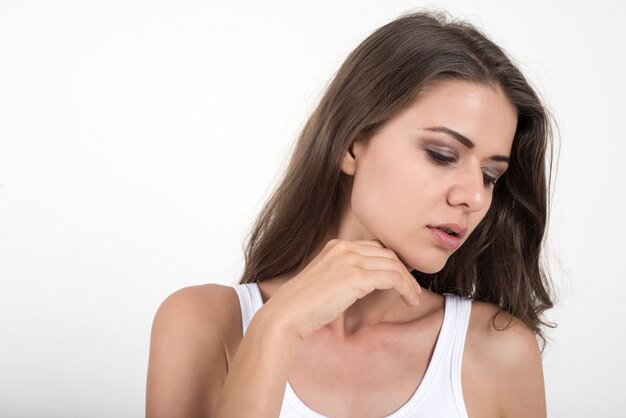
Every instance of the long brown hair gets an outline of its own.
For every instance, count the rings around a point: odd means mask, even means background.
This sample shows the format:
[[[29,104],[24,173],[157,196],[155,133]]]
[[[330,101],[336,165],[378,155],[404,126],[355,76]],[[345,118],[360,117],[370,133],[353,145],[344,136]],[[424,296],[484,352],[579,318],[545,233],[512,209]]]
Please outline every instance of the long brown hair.
[[[422,286],[440,294],[448,292],[495,304],[523,321],[542,339],[542,351],[547,341],[540,326],[557,326],[541,320],[542,312],[553,307],[550,282],[541,255],[549,207],[549,188],[552,169],[552,120],[537,94],[505,52],[471,24],[451,19],[441,12],[416,12],[403,15],[372,33],[345,60],[301,132],[286,172],[256,220],[245,250],[245,269],[238,283],[257,282],[302,269],[311,252],[317,248],[338,215],[340,198],[346,189],[346,176],[340,169],[342,158],[358,136],[368,138],[388,120],[415,100],[420,91],[431,83],[444,79],[454,79],[499,86],[517,110],[518,120],[508,169],[496,184],[490,209],[462,247],[452,254],[441,271],[431,274],[415,271],[411,272]],[[550,171],[545,170],[548,147],[549,151]],[[497,314],[491,319],[494,328]]]

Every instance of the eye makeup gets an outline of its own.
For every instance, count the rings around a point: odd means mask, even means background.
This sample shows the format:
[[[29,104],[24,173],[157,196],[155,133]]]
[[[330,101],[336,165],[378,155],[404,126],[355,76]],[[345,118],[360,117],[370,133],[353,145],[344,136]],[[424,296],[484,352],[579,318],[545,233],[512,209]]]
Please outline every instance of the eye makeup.
[[[438,152],[429,149],[425,149],[431,160],[433,160],[437,164],[442,166],[446,166],[456,162],[456,156],[451,156]],[[491,176],[483,172],[484,185],[486,186],[491,185],[495,186],[496,184],[497,178]]]

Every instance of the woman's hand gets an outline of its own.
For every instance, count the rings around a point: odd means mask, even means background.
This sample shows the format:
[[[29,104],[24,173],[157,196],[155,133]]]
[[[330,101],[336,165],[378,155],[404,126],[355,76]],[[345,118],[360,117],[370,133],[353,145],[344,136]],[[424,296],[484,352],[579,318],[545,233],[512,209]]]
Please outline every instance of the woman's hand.
[[[406,304],[412,306],[419,304],[418,296],[421,292],[420,286],[393,251],[383,246],[379,241],[371,240],[354,241],[334,239],[329,241],[322,250],[301,272],[279,288],[261,309],[265,312],[271,312],[271,316],[279,319],[289,333],[292,333],[300,341],[310,336],[313,332],[335,319],[357,300],[376,290],[393,289],[398,292]]]

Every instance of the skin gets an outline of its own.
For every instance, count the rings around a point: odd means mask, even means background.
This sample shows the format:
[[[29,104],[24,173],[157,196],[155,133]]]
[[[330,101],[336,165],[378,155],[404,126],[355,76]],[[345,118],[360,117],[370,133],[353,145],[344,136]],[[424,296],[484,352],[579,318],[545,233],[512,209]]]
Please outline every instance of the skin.
[[[341,169],[351,180],[341,203],[341,215],[308,261],[313,260],[329,239],[376,240],[395,252],[408,270],[436,272],[442,269],[453,251],[439,246],[426,226],[454,222],[468,227],[462,246],[490,208],[493,191],[485,176],[497,178],[507,169],[507,163],[489,159],[494,155],[509,156],[517,123],[516,111],[498,87],[458,81],[443,81],[424,90],[415,102],[390,120],[370,139],[359,138],[344,156]],[[301,342],[294,354],[288,380],[300,399],[317,412],[334,417],[378,417],[390,414],[409,399],[423,378],[431,358],[444,316],[444,296],[422,289],[419,306],[407,306],[395,290],[376,290],[358,300],[335,319]],[[210,284],[182,289],[171,297],[159,323],[168,323],[177,336],[165,336],[165,325],[155,324],[153,338],[172,342],[170,347],[158,346],[162,357],[183,359],[173,368],[169,369],[169,361],[149,366],[148,386],[158,388],[148,392],[148,402],[167,396],[180,399],[172,411],[185,411],[184,416],[201,416],[203,411],[210,410],[242,338],[240,306],[233,288]],[[463,398],[470,418],[544,418],[546,414],[544,384],[539,348],[530,328],[506,313],[500,314],[494,325],[502,330],[512,318],[513,324],[503,332],[495,330],[491,319],[498,309],[495,305],[473,300],[463,355],[461,375]],[[224,364],[206,364],[207,352],[219,349],[199,330],[211,328],[203,322],[215,317],[218,302]],[[294,272],[259,283],[263,301],[267,302],[279,288],[299,272]],[[475,144],[468,149],[448,134],[429,131],[428,127],[446,127],[462,134]],[[455,158],[450,165],[437,164],[428,151]],[[156,377],[166,375],[175,383],[165,383]],[[203,376],[215,376],[208,387]]]

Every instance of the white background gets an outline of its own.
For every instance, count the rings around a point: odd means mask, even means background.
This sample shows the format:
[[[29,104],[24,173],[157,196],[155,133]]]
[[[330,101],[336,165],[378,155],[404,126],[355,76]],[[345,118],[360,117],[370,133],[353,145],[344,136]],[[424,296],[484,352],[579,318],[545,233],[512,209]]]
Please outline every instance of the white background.
[[[19,1],[0,2],[0,417],[143,417],[150,328],[154,313],[165,297],[180,287],[210,282],[233,284],[243,269],[242,245],[257,212],[284,169],[295,138],[327,83],[349,52],[378,27],[415,7],[441,7],[480,26],[513,56],[547,101],[560,126],[561,153],[549,233],[549,254],[560,299],[546,317],[559,324],[543,357],[549,417],[626,417],[624,348],[625,278],[624,128],[625,8],[619,1],[570,2],[441,1],[248,2],[170,1]]]

